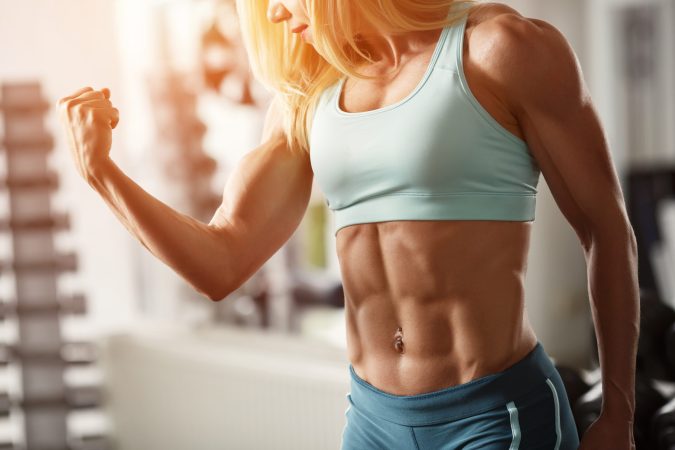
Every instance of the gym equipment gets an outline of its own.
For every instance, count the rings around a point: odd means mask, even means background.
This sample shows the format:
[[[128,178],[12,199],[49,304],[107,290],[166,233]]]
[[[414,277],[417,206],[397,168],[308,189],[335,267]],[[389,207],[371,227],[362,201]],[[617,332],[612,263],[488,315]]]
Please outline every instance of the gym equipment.
[[[555,366],[560,375],[566,390],[569,401],[571,405],[575,404],[578,399],[585,393],[588,391],[591,386],[584,378],[580,372],[580,371],[575,368],[563,365],[556,364]]]
[[[672,398],[669,402],[657,411],[651,421],[650,434],[651,441],[653,445],[654,450],[675,450],[675,398]]]
[[[74,409],[99,407],[102,402],[102,392],[97,385],[68,385],[63,375],[67,367],[75,365],[90,365],[96,361],[96,346],[87,342],[65,342],[62,336],[60,318],[62,314],[86,314],[85,296],[78,294],[66,296],[58,294],[57,279],[63,272],[77,271],[77,254],[59,252],[54,245],[54,233],[70,229],[69,217],[64,213],[52,213],[49,195],[59,187],[57,174],[49,169],[46,156],[53,146],[53,138],[44,130],[43,117],[50,105],[43,99],[39,82],[2,84],[0,110],[3,114],[5,135],[2,144],[6,158],[6,176],[0,180],[0,188],[8,192],[9,208],[0,220],[0,231],[9,234],[12,244],[12,260],[0,261],[0,273],[13,273],[16,299],[0,302],[0,320],[16,321],[18,328],[18,342],[0,346],[0,364],[7,366],[15,364],[20,367],[21,396],[6,392],[0,393],[0,415],[14,414],[16,409],[22,409],[24,443],[2,443],[1,448],[24,448],[28,450],[79,450],[108,449],[108,442],[104,435],[78,436],[68,427],[68,413]]]
[[[675,381],[675,366],[668,361],[675,361],[675,356],[667,357],[667,345],[669,329],[675,324],[675,311],[661,300],[654,290],[640,289],[640,331],[636,363],[636,370],[648,377],[663,380]],[[592,330],[592,362],[595,366],[599,366],[595,329],[593,325]],[[670,352],[675,352],[671,347]]]
[[[671,390],[675,391],[675,319],[675,310],[662,301],[655,289],[640,289],[640,332],[636,362],[636,384],[635,389],[636,409],[634,419],[634,436],[637,450],[675,449],[667,446],[675,433],[672,419],[673,411],[663,406],[674,396],[661,386],[672,386]],[[573,404],[573,411],[580,436],[600,414],[602,389],[600,381],[593,386]],[[595,333],[593,328],[592,362],[597,366],[595,370],[600,370],[599,365]]]
[[[653,292],[645,291],[640,298],[641,308],[640,333],[636,363],[638,371],[650,377],[665,380],[675,380],[675,371],[672,371],[666,362],[666,334],[668,330],[675,322],[675,311],[660,300]]]
[[[627,212],[636,237],[638,248],[638,276],[641,289],[657,292],[662,299],[668,300],[667,293],[663,292],[662,281],[659,274],[665,271],[658,267],[658,261],[654,260],[652,253],[656,247],[662,245],[664,231],[658,219],[659,206],[662,201],[675,198],[675,166],[666,164],[661,163],[653,165],[637,165],[629,168],[626,178],[627,187],[626,196]]]
[[[654,383],[650,378],[639,373],[636,375],[635,392],[636,402],[634,420],[634,436],[637,449],[647,450],[652,449],[650,441],[650,424],[657,410],[667,403],[668,398]],[[580,438],[588,428],[600,415],[602,398],[602,383],[600,380],[587,392],[578,398],[572,405],[573,413]]]
[[[235,104],[256,107],[262,107],[267,101],[268,94],[253,77],[249,66],[248,59],[239,29],[239,22],[237,16],[235,2],[231,0],[225,0],[214,4],[210,17],[201,32],[201,39],[199,51],[199,64],[203,83],[205,87]]]
[[[573,413],[579,436],[581,437],[592,423],[599,417],[601,409],[602,393],[602,387],[601,382],[597,382],[591,389],[581,396],[573,403],[571,403]]]
[[[652,448],[649,439],[649,430],[650,422],[657,410],[667,403],[668,399],[656,388],[651,379],[638,374],[636,377],[636,388],[635,392],[636,402],[636,407],[634,419],[634,435],[636,444],[639,448],[644,449]]]
[[[670,327],[665,334],[665,344],[666,362],[670,371],[670,373],[675,374],[675,323],[670,326]]]

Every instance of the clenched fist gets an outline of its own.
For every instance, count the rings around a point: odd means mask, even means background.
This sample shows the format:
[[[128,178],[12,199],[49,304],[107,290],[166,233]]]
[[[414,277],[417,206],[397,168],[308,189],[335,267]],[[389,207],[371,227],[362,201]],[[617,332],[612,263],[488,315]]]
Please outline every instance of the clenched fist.
[[[90,87],[85,87],[68,96],[61,98],[57,103],[58,115],[68,139],[70,149],[78,171],[86,181],[99,166],[108,159],[112,141],[112,129],[116,127],[119,120],[119,111],[111,104],[109,89],[105,88],[99,91],[95,90]]]

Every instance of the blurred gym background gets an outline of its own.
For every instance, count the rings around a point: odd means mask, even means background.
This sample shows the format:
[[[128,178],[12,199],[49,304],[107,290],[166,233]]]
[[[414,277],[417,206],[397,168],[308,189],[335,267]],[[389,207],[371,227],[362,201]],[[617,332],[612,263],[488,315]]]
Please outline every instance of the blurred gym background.
[[[0,448],[37,450],[70,449],[166,450],[251,449],[337,450],[344,425],[348,382],[342,292],[330,214],[316,185],[304,221],[290,240],[244,286],[219,303],[201,296],[133,239],[94,191],[77,174],[55,114],[55,101],[81,87],[110,88],[121,118],[113,136],[112,159],[138,184],[169,206],[208,223],[219,203],[226,178],[240,157],[259,144],[269,94],[250,77],[232,0],[0,0],[0,393]],[[635,432],[639,450],[675,450],[675,27],[675,0],[508,0],[522,15],[546,20],[562,31],[575,49],[608,138],[638,240],[642,317],[638,369]],[[597,416],[600,400],[598,362],[587,291],[586,266],[577,237],[558,209],[542,176],[528,265],[526,303],[536,333],[564,376],[580,435]]]

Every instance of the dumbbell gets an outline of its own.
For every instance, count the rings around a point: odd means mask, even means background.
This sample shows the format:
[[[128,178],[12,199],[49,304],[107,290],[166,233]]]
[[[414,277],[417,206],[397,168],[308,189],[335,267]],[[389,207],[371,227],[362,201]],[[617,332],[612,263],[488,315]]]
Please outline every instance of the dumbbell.
[[[647,450],[652,448],[650,442],[650,423],[657,410],[667,403],[668,399],[662,392],[655,387],[652,379],[638,372],[635,381],[635,396],[636,400],[633,431],[637,449]],[[579,435],[583,436],[588,427],[600,416],[602,399],[602,381],[599,381],[577,400],[572,408]]]
[[[666,361],[668,365],[669,371],[671,375],[668,379],[673,380],[675,379],[675,324],[672,324],[666,333],[665,338],[665,343]]]
[[[675,398],[673,398],[658,410],[657,411],[651,421],[650,434],[653,450],[675,450]]]
[[[636,363],[637,371],[651,378],[675,381],[675,344],[668,346],[667,342],[675,341],[675,335],[671,336],[675,331],[671,329],[675,324],[675,310],[663,302],[653,291],[640,290],[640,327]],[[594,364],[599,364],[597,350],[595,330],[593,326],[592,333],[592,359]],[[667,357],[667,351],[671,353],[671,357]]]
[[[641,296],[641,320],[636,365],[638,371],[650,377],[665,380],[675,380],[674,373],[667,362],[666,337],[669,330],[675,323],[675,311],[654,295]]]
[[[666,361],[667,348],[666,343],[666,337],[669,330],[675,323],[675,310],[661,301],[656,295],[650,295],[641,300],[641,314],[640,335],[636,363],[638,371],[653,378],[664,380],[675,380],[675,373]]]
[[[563,382],[570,404],[575,404],[579,397],[588,391],[591,386],[584,378],[581,373],[581,371],[573,367],[557,364],[555,366]]]
[[[579,436],[581,437],[592,423],[599,417],[602,405],[602,387],[601,382],[597,382],[585,393],[580,396],[572,405],[572,409],[575,422]]]

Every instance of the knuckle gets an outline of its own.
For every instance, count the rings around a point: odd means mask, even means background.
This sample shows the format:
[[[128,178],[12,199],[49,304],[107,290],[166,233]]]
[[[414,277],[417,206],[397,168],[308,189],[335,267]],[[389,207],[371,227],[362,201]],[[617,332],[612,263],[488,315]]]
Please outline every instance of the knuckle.
[[[82,104],[76,104],[71,107],[71,111],[76,115],[79,117],[83,117],[86,112],[86,108],[84,108]]]

